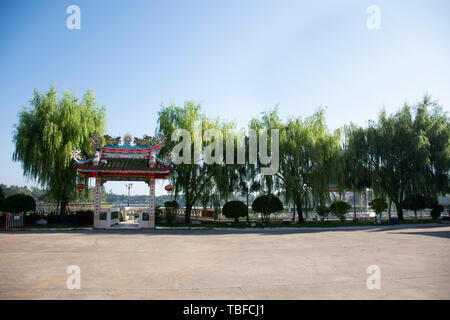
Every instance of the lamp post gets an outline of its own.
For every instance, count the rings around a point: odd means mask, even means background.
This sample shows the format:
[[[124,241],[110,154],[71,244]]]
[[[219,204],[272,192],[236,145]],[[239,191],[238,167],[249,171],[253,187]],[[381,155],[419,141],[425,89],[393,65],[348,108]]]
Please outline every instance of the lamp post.
[[[126,186],[128,190],[128,208],[130,205],[130,189],[131,189],[133,184],[132,183],[128,183],[127,185],[126,183]]]

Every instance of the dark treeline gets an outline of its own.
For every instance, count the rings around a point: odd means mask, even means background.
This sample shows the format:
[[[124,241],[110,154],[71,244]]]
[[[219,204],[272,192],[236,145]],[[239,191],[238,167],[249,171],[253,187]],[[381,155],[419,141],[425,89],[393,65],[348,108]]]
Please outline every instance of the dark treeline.
[[[24,194],[32,196],[36,201],[44,202],[47,201],[47,192],[44,190],[37,187],[33,187],[29,188],[25,186],[20,186],[12,185],[8,186],[4,184],[0,184],[0,187],[3,191],[5,197],[16,194]]]

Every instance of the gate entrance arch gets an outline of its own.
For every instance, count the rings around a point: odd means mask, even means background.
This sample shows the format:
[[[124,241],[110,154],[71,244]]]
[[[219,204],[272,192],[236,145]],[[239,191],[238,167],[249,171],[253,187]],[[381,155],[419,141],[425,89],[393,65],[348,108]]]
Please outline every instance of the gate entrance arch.
[[[134,137],[134,144],[131,143],[132,139],[130,135],[125,135],[123,144],[120,137],[114,138],[108,135],[104,136],[104,144],[101,136],[95,136],[90,140],[95,151],[94,157],[87,159],[83,156],[79,150],[74,150],[72,154],[79,179],[88,178],[95,178],[94,228],[104,228],[100,218],[101,204],[101,186],[108,181],[142,181],[147,182],[149,189],[148,223],[144,222],[138,226],[142,228],[155,228],[155,183],[156,179],[168,179],[173,169],[173,165],[170,154],[164,160],[157,157],[166,140],[165,136],[160,133],[153,137],[145,136],[142,139]]]

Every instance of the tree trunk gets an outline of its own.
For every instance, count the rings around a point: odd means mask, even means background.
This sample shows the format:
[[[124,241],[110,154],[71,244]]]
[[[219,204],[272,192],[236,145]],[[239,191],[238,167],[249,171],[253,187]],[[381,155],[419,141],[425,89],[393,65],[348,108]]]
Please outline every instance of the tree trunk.
[[[68,199],[67,197],[63,197],[62,201],[61,199],[60,211],[61,221],[64,222],[65,220],[66,213],[66,209],[68,204]]]
[[[293,213],[292,222],[295,223],[295,211],[296,207],[295,204],[295,200],[294,202]]]
[[[190,223],[191,220],[190,220],[192,208],[192,204],[190,204],[186,203],[185,218],[185,223]]]
[[[247,211],[246,220],[248,224],[249,222],[249,213],[248,209],[249,199],[249,194],[247,191]]]
[[[364,189],[364,212],[367,213],[368,211],[368,202],[367,195],[367,191],[368,190]]]
[[[399,220],[400,221],[404,221],[403,213],[403,209],[400,203],[395,203],[396,208],[397,212],[397,216]]]
[[[354,221],[356,221],[357,220],[356,215],[356,199],[355,192],[355,188],[353,188],[353,201],[354,217]]]
[[[298,221],[299,223],[303,223],[305,222],[303,216],[302,208],[301,203],[298,199],[297,201],[297,207]]]
[[[391,213],[392,201],[389,197],[388,206],[388,213],[389,223],[391,220]]]

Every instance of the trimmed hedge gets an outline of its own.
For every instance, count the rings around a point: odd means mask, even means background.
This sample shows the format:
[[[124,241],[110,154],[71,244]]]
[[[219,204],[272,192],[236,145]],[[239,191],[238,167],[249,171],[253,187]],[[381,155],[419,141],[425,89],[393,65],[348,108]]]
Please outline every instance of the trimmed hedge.
[[[248,209],[245,203],[241,201],[228,201],[223,207],[222,212],[224,216],[228,218],[233,218],[237,223],[239,218],[240,217],[246,217],[248,212]]]
[[[350,204],[346,202],[341,200],[339,200],[332,202],[330,205],[330,209],[333,214],[339,218],[342,222],[346,220],[346,218],[345,214],[350,211],[351,207],[351,205]]]
[[[175,200],[171,201],[166,201],[164,204],[164,213],[166,220],[167,223],[170,224],[175,223],[176,221],[177,210],[179,209],[179,205],[177,201]]]
[[[262,213],[262,217],[263,221],[268,221],[270,214],[281,211],[283,210],[283,206],[279,198],[272,194],[267,194],[269,195],[263,195],[255,199],[253,203],[252,204],[252,211]]]
[[[324,219],[329,215],[330,211],[330,208],[324,205],[320,205],[316,207],[316,213],[322,218],[320,219]]]
[[[436,205],[435,205],[431,211],[431,215],[433,219],[438,219],[443,211],[444,211],[444,207],[442,205],[438,204]]]
[[[34,211],[36,210],[36,203],[33,197],[29,195],[23,194],[16,194],[6,197],[2,202],[2,210],[7,212],[14,213],[20,213]]]
[[[93,211],[89,210],[84,211],[78,211],[71,213],[67,213],[65,219],[64,223],[76,225],[84,226],[89,225],[93,225]],[[26,213],[24,219],[24,223],[27,225],[34,225],[38,220],[43,219],[47,220],[48,223],[51,224],[63,223],[60,215],[52,213],[50,214],[46,214],[33,212],[31,213]],[[0,215],[1,223],[3,225],[5,224],[6,216],[6,212]]]

